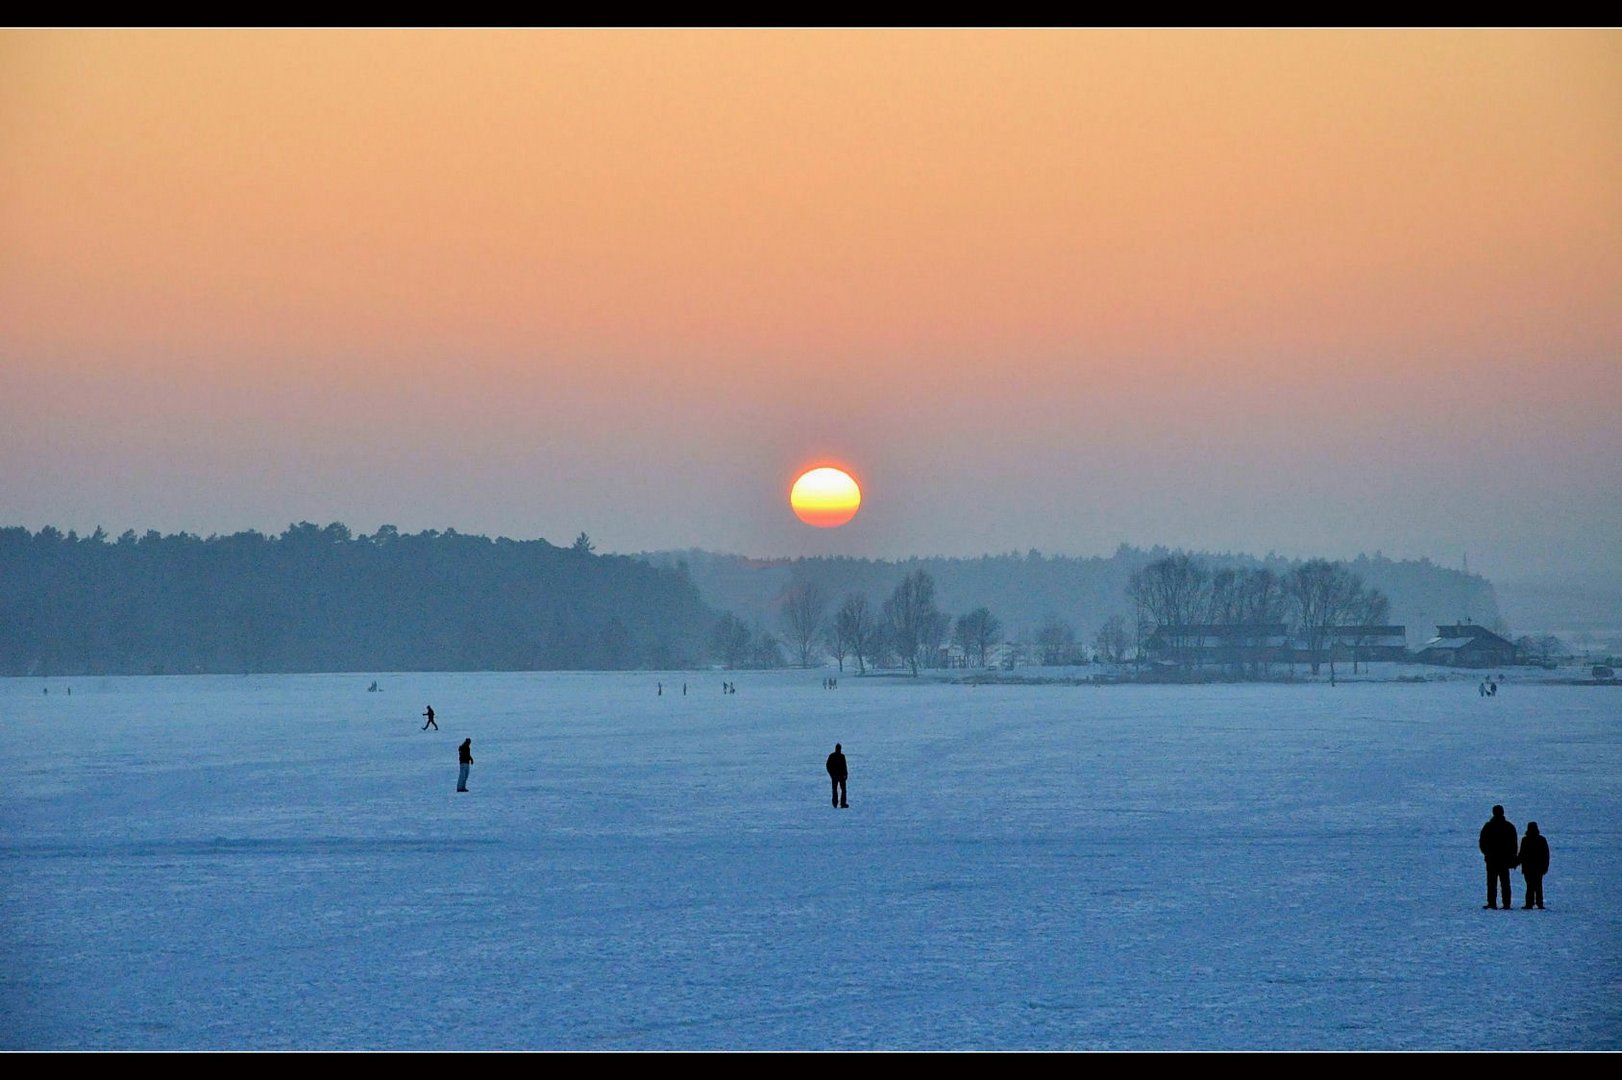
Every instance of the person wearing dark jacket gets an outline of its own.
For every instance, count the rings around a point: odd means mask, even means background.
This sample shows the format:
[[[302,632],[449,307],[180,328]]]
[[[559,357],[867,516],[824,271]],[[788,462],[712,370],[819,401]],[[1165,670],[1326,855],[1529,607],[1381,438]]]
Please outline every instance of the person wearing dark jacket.
[[[474,762],[471,753],[471,738],[467,738],[459,747],[459,761],[460,765],[457,792],[468,792],[467,784],[470,768]]]
[[[835,750],[827,757],[826,768],[832,783],[832,799],[834,808],[848,808],[848,802],[846,798],[846,785],[848,774],[846,759],[842,752],[842,745],[836,743]]]
[[[1497,893],[1501,888],[1504,909],[1512,907],[1509,870],[1516,865],[1518,836],[1515,826],[1505,818],[1504,807],[1496,804],[1492,809],[1492,817],[1483,827],[1480,833],[1478,846],[1485,859],[1487,875],[1487,902],[1483,907],[1489,909],[1498,908]]]
[[[430,704],[422,715],[427,719],[421,730],[427,730],[431,725],[437,732],[438,728],[435,718],[435,712]]]
[[[1521,842],[1518,860],[1524,878],[1526,894],[1523,908],[1530,909],[1534,907],[1544,909],[1542,880],[1548,869],[1550,860],[1550,852],[1547,840],[1540,834],[1537,822],[1528,822],[1525,835]]]

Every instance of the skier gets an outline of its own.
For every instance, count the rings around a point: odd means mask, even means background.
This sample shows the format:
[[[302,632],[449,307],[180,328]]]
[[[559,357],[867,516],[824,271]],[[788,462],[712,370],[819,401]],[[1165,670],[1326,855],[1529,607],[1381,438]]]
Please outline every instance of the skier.
[[[421,730],[426,731],[431,725],[437,732],[438,728],[435,719],[435,712],[430,704],[422,715],[426,716],[426,721]]]
[[[1497,909],[1497,891],[1501,888],[1504,908],[1508,910],[1512,906],[1509,870],[1516,865],[1518,836],[1515,826],[1506,819],[1503,805],[1495,805],[1492,809],[1492,817],[1483,827],[1480,833],[1478,846],[1485,859],[1487,875],[1487,902],[1483,909]]]
[[[467,784],[470,768],[473,763],[473,758],[471,754],[471,738],[467,738],[459,747],[459,775],[457,792],[468,792]]]
[[[1526,892],[1523,908],[1528,909],[1535,907],[1540,910],[1544,909],[1542,880],[1548,869],[1550,858],[1550,851],[1546,839],[1541,835],[1536,822],[1528,822],[1525,835],[1521,842],[1518,859],[1523,875]]]
[[[848,808],[847,794],[846,790],[848,771],[846,759],[842,752],[841,744],[836,743],[835,749],[827,758],[826,769],[831,779],[832,787],[832,800],[834,808]]]

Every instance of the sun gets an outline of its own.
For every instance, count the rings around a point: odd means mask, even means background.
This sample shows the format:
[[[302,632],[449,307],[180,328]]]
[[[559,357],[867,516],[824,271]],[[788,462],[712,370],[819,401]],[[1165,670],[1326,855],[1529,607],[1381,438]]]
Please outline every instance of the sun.
[[[849,473],[839,468],[824,466],[807,470],[794,482],[790,494],[790,504],[797,517],[806,524],[822,528],[838,527],[847,523],[856,515],[861,504],[861,492],[859,486]]]

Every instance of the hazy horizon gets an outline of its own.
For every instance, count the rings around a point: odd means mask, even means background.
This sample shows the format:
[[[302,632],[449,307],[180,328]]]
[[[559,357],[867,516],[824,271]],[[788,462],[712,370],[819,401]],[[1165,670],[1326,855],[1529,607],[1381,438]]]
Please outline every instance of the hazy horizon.
[[[763,557],[1110,553],[1120,544],[1294,556],[1424,558],[1500,581],[1622,581],[1622,186],[1622,32],[1604,31],[8,31],[0,41],[0,513],[21,526],[227,534],[303,520],[570,540],[583,529],[603,551],[708,550]],[[801,526],[786,503],[796,473],[827,461],[848,464],[864,488],[861,514],[838,530]]]
[[[298,524],[312,524],[323,528],[331,524],[342,524],[356,536],[370,536],[389,526],[406,533],[455,531],[464,535],[523,542],[542,540],[558,547],[569,547],[582,532],[588,536],[596,554],[635,557],[674,555],[695,551],[719,557],[765,562],[790,561],[805,558],[825,558],[904,562],[910,560],[970,560],[1037,555],[1044,558],[1109,559],[1122,547],[1143,552],[1162,550],[1209,556],[1239,556],[1264,560],[1276,557],[1294,561],[1321,558],[1352,563],[1361,557],[1406,562],[1428,562],[1441,568],[1479,574],[1495,584],[1598,584],[1622,588],[1622,578],[1608,579],[1593,574],[1576,578],[1559,576],[1495,578],[1476,567],[1463,565],[1464,559],[1453,562],[1424,553],[1407,554],[1373,550],[1338,553],[1315,551],[1291,552],[1275,549],[1210,549],[1175,543],[1122,541],[1098,551],[1071,551],[1039,548],[1033,545],[1015,546],[999,551],[971,551],[959,552],[922,550],[891,555],[857,552],[776,553],[729,550],[689,545],[679,547],[667,545],[622,550],[603,546],[590,528],[578,529],[568,535],[539,536],[463,528],[453,523],[404,527],[395,522],[382,522],[369,528],[356,527],[340,518],[332,521],[297,520],[270,527],[246,526],[239,528],[152,530],[167,535],[184,533],[205,538],[251,532],[273,537]],[[88,537],[100,528],[111,543],[128,530],[142,537],[148,530],[145,526],[109,527],[103,523],[83,527],[56,522],[28,523],[0,522],[0,529],[19,527],[36,532],[47,527]]]

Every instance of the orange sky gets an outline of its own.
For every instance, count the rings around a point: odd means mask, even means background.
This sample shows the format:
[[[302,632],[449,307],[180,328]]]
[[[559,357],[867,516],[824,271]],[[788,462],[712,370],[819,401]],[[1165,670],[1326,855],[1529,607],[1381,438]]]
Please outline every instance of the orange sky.
[[[792,551],[1109,550],[1117,540],[1351,554],[1364,549],[1549,569],[1597,561],[1620,573],[1617,465],[1622,447],[1622,34],[1615,32],[11,32],[0,38],[0,523],[233,530],[309,518],[568,538],[584,527],[610,549],[697,545],[765,554]],[[802,530],[780,500],[796,466],[825,455],[862,467],[869,501],[849,530]]]

